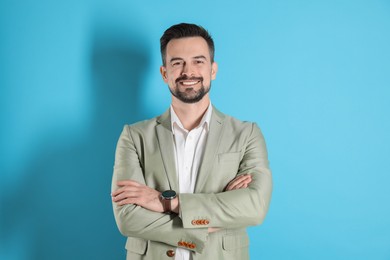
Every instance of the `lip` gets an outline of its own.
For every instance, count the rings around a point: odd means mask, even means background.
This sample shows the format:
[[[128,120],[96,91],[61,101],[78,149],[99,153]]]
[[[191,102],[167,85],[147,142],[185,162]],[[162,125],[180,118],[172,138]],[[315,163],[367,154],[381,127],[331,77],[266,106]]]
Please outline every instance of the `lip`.
[[[201,81],[199,80],[186,80],[184,81],[180,81],[180,84],[184,86],[193,86],[199,83]]]
[[[185,75],[182,76],[176,79],[176,84],[180,84],[181,86],[190,87],[195,86],[197,84],[202,82],[203,81],[203,77],[189,77]]]

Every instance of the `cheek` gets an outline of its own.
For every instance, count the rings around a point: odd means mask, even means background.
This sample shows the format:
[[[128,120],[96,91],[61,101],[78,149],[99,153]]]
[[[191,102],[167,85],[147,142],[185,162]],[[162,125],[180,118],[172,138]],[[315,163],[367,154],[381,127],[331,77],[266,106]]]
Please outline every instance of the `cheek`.
[[[176,77],[172,77],[172,75],[167,79],[166,83],[171,87],[175,87],[176,85]]]
[[[208,80],[208,81],[212,79],[213,79],[213,73],[210,67],[206,69],[203,69],[201,72],[201,73],[203,76],[204,80]]]
[[[174,81],[175,78],[173,74],[171,73],[173,72],[168,72],[164,75],[166,76],[163,78],[165,83],[169,84],[170,82]]]
[[[208,82],[212,80],[212,73],[211,75],[209,70],[208,72],[203,74],[204,76],[203,75],[204,81]]]
[[[179,70],[177,70],[173,69],[168,72],[170,73],[167,73],[167,76],[168,80],[174,80],[180,76],[180,74]]]

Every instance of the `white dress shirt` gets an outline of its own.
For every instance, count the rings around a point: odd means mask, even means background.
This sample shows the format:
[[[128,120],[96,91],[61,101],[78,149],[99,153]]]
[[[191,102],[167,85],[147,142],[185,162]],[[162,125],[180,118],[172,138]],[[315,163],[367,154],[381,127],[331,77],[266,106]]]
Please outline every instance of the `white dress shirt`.
[[[179,183],[179,189],[178,193],[193,193],[197,177],[198,171],[203,154],[209,128],[212,111],[211,102],[199,125],[190,131],[186,130],[177,116],[172,106],[170,107],[171,117],[172,131],[174,138],[175,156],[176,170]],[[189,250],[182,248],[176,248],[175,260],[189,260],[191,259]]]

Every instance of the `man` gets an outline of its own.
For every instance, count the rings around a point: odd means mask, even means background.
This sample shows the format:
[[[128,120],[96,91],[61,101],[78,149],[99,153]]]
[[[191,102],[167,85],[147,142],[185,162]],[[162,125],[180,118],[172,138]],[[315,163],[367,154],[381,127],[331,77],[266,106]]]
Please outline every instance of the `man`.
[[[159,117],[124,127],[117,146],[112,186],[112,195],[115,218],[119,229],[126,238],[127,259],[214,259],[236,260],[249,259],[247,226],[260,224],[264,219],[270,203],[272,184],[265,143],[259,128],[253,123],[243,122],[223,114],[211,105],[209,95],[211,83],[216,77],[218,67],[214,60],[214,43],[207,31],[199,26],[191,24],[178,24],[167,29],[161,39],[161,51],[163,63],[160,72],[172,95],[171,109]]]

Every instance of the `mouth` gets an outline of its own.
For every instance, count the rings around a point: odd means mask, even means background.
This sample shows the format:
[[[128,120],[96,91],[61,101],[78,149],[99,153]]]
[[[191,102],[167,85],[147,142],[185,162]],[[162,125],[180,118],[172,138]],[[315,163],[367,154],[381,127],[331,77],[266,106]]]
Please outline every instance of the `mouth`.
[[[199,80],[187,80],[183,81],[179,81],[180,84],[184,86],[193,86],[199,83],[201,81]]]
[[[203,78],[201,77],[191,77],[183,76],[176,79],[176,83],[177,83],[185,87],[192,87],[203,81]]]

